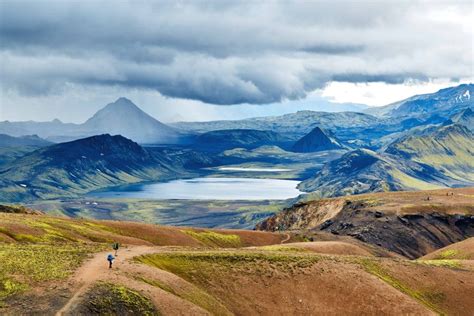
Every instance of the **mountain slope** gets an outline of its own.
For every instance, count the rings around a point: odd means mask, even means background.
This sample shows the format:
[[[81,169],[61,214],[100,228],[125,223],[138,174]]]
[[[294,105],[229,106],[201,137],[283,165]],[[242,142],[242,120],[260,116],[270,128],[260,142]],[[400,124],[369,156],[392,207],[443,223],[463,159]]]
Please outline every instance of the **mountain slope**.
[[[456,124],[446,126],[442,126],[427,134],[409,136],[389,145],[385,152],[396,155],[421,164],[428,165],[440,172],[446,176],[461,182],[474,183],[474,135],[466,127]]]
[[[220,130],[208,132],[201,135],[195,141],[194,146],[201,149],[212,149],[223,150],[237,148],[243,148],[252,149],[264,145],[277,145],[289,142],[289,139],[273,131],[266,131],[246,129],[232,129],[230,130]]]
[[[390,117],[394,118],[411,117],[417,117],[426,118],[427,116],[438,115],[447,118],[462,109],[474,107],[474,84],[462,84],[458,86],[442,89],[434,93],[413,96],[409,98],[386,106],[370,108],[363,112],[380,117]]]
[[[389,192],[347,196],[342,198],[320,199],[299,203],[265,220],[257,225],[257,229],[269,231],[316,232],[322,233],[327,232],[337,236],[350,236],[369,244],[376,245],[410,258],[417,258],[440,248],[467,238],[474,236],[474,188],[461,188],[425,191],[405,192]]]
[[[381,155],[366,149],[359,149],[345,154],[340,158],[327,163],[316,175],[300,183],[298,187],[301,191],[311,192],[313,196],[323,197],[327,197],[375,192],[407,190],[420,189],[433,189],[442,187],[442,184],[435,180],[436,172],[433,176],[432,169],[407,161],[400,162],[397,158],[389,155]],[[429,174],[424,178],[418,176]]]
[[[51,145],[52,143],[39,137],[36,135],[30,135],[18,137],[16,137],[4,134],[0,134],[0,147],[12,147],[31,146],[35,146],[39,147]]]
[[[311,132],[300,139],[293,145],[292,150],[294,152],[300,152],[304,153],[309,152],[315,152],[319,151],[335,149],[339,149],[343,148],[341,144],[333,137],[329,136],[318,127],[315,127]]]
[[[432,315],[462,315],[473,309],[474,272],[469,269],[469,262],[457,262],[452,266],[445,266],[446,262],[413,261],[352,237],[325,234],[329,241],[294,243],[297,239],[313,234],[309,231],[299,236],[289,232],[281,233],[235,230],[210,230],[159,226],[135,222],[97,221],[40,215],[0,214],[0,241],[0,260],[2,264],[2,282],[11,286],[0,289],[0,313],[9,315],[50,314],[80,315],[99,314],[119,314],[125,310],[130,314],[197,315],[304,315],[309,314],[354,315],[399,314]],[[112,269],[108,268],[105,260],[112,242],[120,242],[120,248]],[[372,220],[375,216],[363,210]],[[453,222],[458,223],[462,220],[453,217]],[[381,224],[386,218],[375,219]]]
[[[107,133],[115,135],[119,134],[140,143],[160,143],[167,142],[172,143],[176,141],[178,134],[176,130],[162,123],[145,113],[132,102],[124,97],[119,99],[100,110],[84,123],[80,127],[85,133],[93,135]]]
[[[409,135],[394,142],[382,153],[378,153],[364,149],[355,150],[344,155],[340,158],[328,163],[314,176],[300,183],[299,188],[304,191],[312,192],[317,196],[325,197],[372,192],[386,191],[432,189],[449,186],[464,186],[474,184],[474,138],[471,132],[461,125],[454,124],[448,126],[434,127],[413,135]]]
[[[474,132],[474,111],[470,108],[468,108],[452,116],[445,124],[448,125],[452,123],[454,123],[462,125],[466,127],[472,132]]]
[[[153,154],[132,141],[121,136],[100,135],[65,143],[57,144],[34,151],[15,161],[3,166],[0,172],[0,183],[2,187],[0,194],[0,200],[7,201],[17,201],[35,198],[45,198],[57,196],[72,196],[107,186],[173,177],[184,172],[180,165],[175,169],[172,162],[165,155]]]
[[[144,112],[128,99],[124,98],[120,98],[114,102],[109,104],[95,114],[83,124],[78,124],[64,123],[56,119],[50,122],[36,122],[32,121],[20,122],[10,122],[8,121],[0,122],[0,133],[17,136],[36,134],[43,138],[57,142],[63,142],[106,133],[115,135],[120,134],[137,142],[154,144],[161,143],[176,143],[181,141],[183,136],[176,130],[160,122]]]

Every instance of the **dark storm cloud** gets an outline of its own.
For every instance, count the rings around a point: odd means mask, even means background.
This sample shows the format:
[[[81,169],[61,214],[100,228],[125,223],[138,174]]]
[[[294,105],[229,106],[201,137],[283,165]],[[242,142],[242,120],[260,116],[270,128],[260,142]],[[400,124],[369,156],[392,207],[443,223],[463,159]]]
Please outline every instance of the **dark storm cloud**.
[[[472,56],[471,29],[472,7],[466,2],[374,2],[327,1],[310,3],[288,2],[241,2],[213,1],[180,2],[166,1],[10,1],[0,1],[1,11],[0,28],[2,89],[12,89],[26,95],[60,94],[65,84],[121,86],[135,88],[155,89],[165,96],[198,100],[212,104],[263,103],[278,102],[285,99],[299,99],[332,80],[354,82],[381,81],[389,83],[399,83],[409,79],[456,78],[472,76]]]

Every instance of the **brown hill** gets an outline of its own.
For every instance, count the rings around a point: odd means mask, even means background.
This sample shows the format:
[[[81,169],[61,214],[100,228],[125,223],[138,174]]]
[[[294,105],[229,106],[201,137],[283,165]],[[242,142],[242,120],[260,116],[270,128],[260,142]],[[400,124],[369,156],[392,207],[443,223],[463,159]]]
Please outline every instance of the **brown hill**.
[[[437,250],[426,255],[420,259],[427,260],[474,260],[474,238],[469,238],[467,239],[450,245]]]
[[[257,229],[269,231],[326,231],[336,235],[352,236],[364,242],[379,246],[410,258],[417,258],[452,243],[457,242],[474,235],[474,188],[408,192],[377,193],[311,201],[297,204],[273,216],[257,225]]]
[[[214,230],[158,226],[140,223],[61,218],[42,215],[0,213],[0,273],[0,314],[82,315],[97,314],[120,314],[127,310],[127,314],[170,315],[241,315],[245,314],[276,315],[340,314],[349,315],[393,315],[406,314],[421,315],[444,314],[468,315],[474,308],[471,296],[474,290],[474,273],[469,265],[441,261],[425,260],[410,261],[383,251],[380,247],[364,243],[351,237],[321,232],[313,234],[318,242],[294,242],[301,238],[289,233],[282,233],[230,230]],[[110,270],[106,261],[107,255],[113,252],[109,244],[118,240],[122,245]]]

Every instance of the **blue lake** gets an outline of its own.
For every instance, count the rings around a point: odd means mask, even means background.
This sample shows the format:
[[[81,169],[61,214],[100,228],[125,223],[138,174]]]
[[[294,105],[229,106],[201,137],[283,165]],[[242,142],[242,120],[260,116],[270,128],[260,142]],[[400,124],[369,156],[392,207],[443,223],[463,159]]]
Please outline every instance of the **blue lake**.
[[[118,187],[105,191],[90,193],[91,196],[106,198],[133,198],[157,200],[184,199],[182,200],[281,200],[295,197],[302,193],[296,187],[300,181],[273,179],[241,178],[195,178],[191,179],[183,179],[165,182],[138,184]]]

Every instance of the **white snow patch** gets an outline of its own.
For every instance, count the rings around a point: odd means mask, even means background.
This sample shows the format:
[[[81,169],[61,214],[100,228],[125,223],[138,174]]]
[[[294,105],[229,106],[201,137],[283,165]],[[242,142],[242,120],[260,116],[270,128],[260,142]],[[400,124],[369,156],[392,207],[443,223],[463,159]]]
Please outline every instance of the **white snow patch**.
[[[470,91],[468,90],[466,90],[463,95],[463,97],[466,97],[469,101],[470,97]]]

